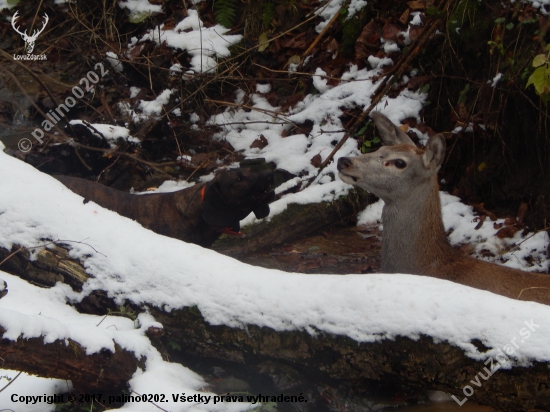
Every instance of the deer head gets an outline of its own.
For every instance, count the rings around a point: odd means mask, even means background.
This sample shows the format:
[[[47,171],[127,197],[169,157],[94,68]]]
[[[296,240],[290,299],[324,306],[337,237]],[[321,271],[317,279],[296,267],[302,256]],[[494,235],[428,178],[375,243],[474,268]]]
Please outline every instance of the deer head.
[[[339,176],[344,182],[359,186],[383,199],[387,203],[409,197],[413,188],[420,186],[431,187],[431,178],[436,175],[443,161],[445,150],[445,141],[442,135],[435,135],[429,139],[425,150],[418,149],[410,138],[385,116],[377,111],[370,114],[380,132],[383,146],[377,151],[352,158],[343,157],[339,159],[338,164]]]
[[[43,27],[39,30],[34,30],[32,36],[27,36],[27,29],[23,32],[19,31],[15,24],[16,20],[19,18],[17,10],[11,19],[11,24],[13,28],[17,33],[21,35],[21,36],[25,42],[25,47],[27,54],[31,54],[33,51],[35,45],[35,41],[45,28],[49,20],[48,16],[45,12],[44,17]]]

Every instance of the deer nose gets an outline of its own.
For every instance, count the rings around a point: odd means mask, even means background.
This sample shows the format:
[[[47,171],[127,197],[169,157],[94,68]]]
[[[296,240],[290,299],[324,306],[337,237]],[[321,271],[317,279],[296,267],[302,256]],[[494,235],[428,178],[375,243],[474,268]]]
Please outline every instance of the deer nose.
[[[341,171],[348,168],[352,166],[352,160],[349,158],[346,157],[342,157],[338,159],[338,162],[337,167],[338,171]]]

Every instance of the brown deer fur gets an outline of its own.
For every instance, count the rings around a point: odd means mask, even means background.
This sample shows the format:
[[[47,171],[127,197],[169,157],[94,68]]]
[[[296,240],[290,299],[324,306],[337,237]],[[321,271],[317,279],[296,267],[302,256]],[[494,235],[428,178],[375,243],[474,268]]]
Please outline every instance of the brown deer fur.
[[[545,304],[550,304],[550,275],[529,273],[471,258],[452,248],[448,242],[442,220],[437,173],[443,161],[445,150],[445,142],[442,135],[435,135],[429,139],[425,150],[418,149],[409,137],[378,111],[371,114],[380,133],[384,146],[374,152],[351,158],[342,157],[338,161],[339,176],[345,182],[356,185],[380,197],[385,203],[382,215],[383,226],[382,243],[382,271],[386,273],[404,273],[430,276],[451,281],[516,299],[536,301]]]

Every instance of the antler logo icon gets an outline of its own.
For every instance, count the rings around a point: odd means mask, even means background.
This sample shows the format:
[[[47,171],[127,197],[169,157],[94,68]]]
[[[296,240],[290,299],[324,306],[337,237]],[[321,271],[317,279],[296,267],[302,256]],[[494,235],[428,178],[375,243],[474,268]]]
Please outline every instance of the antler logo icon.
[[[32,54],[36,41],[38,37],[42,32],[45,28],[49,20],[49,17],[45,12],[44,17],[43,27],[39,30],[34,30],[32,36],[27,36],[27,29],[23,32],[19,31],[15,24],[16,20],[19,18],[17,10],[11,19],[11,24],[13,28],[17,33],[21,35],[21,36],[25,42],[25,47],[27,54]]]

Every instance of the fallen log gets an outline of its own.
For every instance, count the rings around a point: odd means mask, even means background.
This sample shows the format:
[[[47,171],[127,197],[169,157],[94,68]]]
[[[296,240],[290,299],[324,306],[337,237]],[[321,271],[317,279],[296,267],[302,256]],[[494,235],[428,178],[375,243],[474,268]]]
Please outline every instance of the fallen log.
[[[314,336],[305,331],[278,332],[270,328],[244,324],[242,330],[221,325],[209,325],[196,308],[186,308],[167,313],[152,307],[151,313],[165,328],[164,334],[149,336],[158,346],[164,348],[178,346],[179,358],[195,357],[213,364],[224,362],[235,370],[244,369],[258,380],[270,380],[275,390],[290,394],[309,393],[312,410],[322,410],[327,400],[322,393],[328,389],[336,393],[373,394],[372,389],[383,383],[393,387],[393,391],[404,387],[421,391],[438,390],[452,394],[461,402],[472,401],[488,405],[503,411],[524,411],[536,408],[550,410],[550,377],[547,363],[535,362],[531,367],[515,367],[509,370],[499,369],[497,359],[493,360],[493,374],[486,380],[482,379],[479,387],[472,383],[480,372],[487,376],[485,369],[490,364],[468,358],[461,349],[446,342],[437,342],[429,336],[422,336],[416,340],[406,337],[398,337],[370,343],[364,342],[360,343],[348,337],[322,333]],[[348,402],[357,403],[359,399],[351,397]]]
[[[547,363],[535,362],[529,367],[493,370],[487,380],[481,380],[479,387],[471,383],[481,372],[487,377],[488,364],[467,357],[461,349],[445,341],[437,341],[427,335],[415,340],[407,337],[360,343],[348,337],[321,332],[314,335],[304,330],[280,332],[270,328],[248,324],[238,328],[208,324],[197,307],[188,307],[168,312],[156,307],[138,307],[128,302],[136,312],[148,309],[165,329],[151,328],[147,334],[157,348],[172,360],[203,372],[220,365],[230,375],[240,377],[250,382],[254,393],[304,395],[309,401],[301,405],[303,410],[327,410],[327,403],[345,401],[360,406],[382,385],[395,393],[404,389],[415,392],[418,400],[428,390],[440,390],[454,395],[458,401],[473,401],[491,406],[503,411],[523,411],[533,409],[550,410],[550,377]],[[138,362],[132,355],[118,348],[114,353],[101,353],[89,356],[75,342],[44,344],[40,337],[28,340],[20,339],[15,342],[3,339],[0,345],[0,355],[4,360],[3,366],[44,376],[71,380],[80,391],[118,387],[129,379]],[[57,247],[37,253],[33,261],[23,250],[11,264],[4,263],[3,269],[39,282],[51,277],[71,284],[74,289],[80,289],[87,276],[81,263],[71,259],[65,247]],[[108,307],[119,307],[102,291],[96,291],[75,306],[82,312],[98,314],[105,312]],[[7,256],[9,251],[0,249],[0,256]]]
[[[269,221],[265,219],[256,224],[242,228],[242,232],[247,236],[242,238],[225,236],[221,237],[211,248],[225,255],[237,256],[282,244],[297,239],[302,238],[334,225],[348,225],[355,222],[357,213],[365,208],[375,198],[361,190],[350,190],[347,196],[343,196],[331,202],[325,202],[309,204],[290,204],[283,213],[273,216]]]
[[[54,378],[72,381],[74,388],[83,391],[99,390],[109,392],[124,389],[138,366],[138,361],[133,353],[122,349],[116,344],[114,353],[106,349],[88,356],[84,347],[70,339],[64,341],[58,340],[52,343],[44,343],[43,338],[20,338],[15,341],[3,337],[6,330],[0,326],[0,357],[2,361],[2,368],[21,371],[47,378]]]

